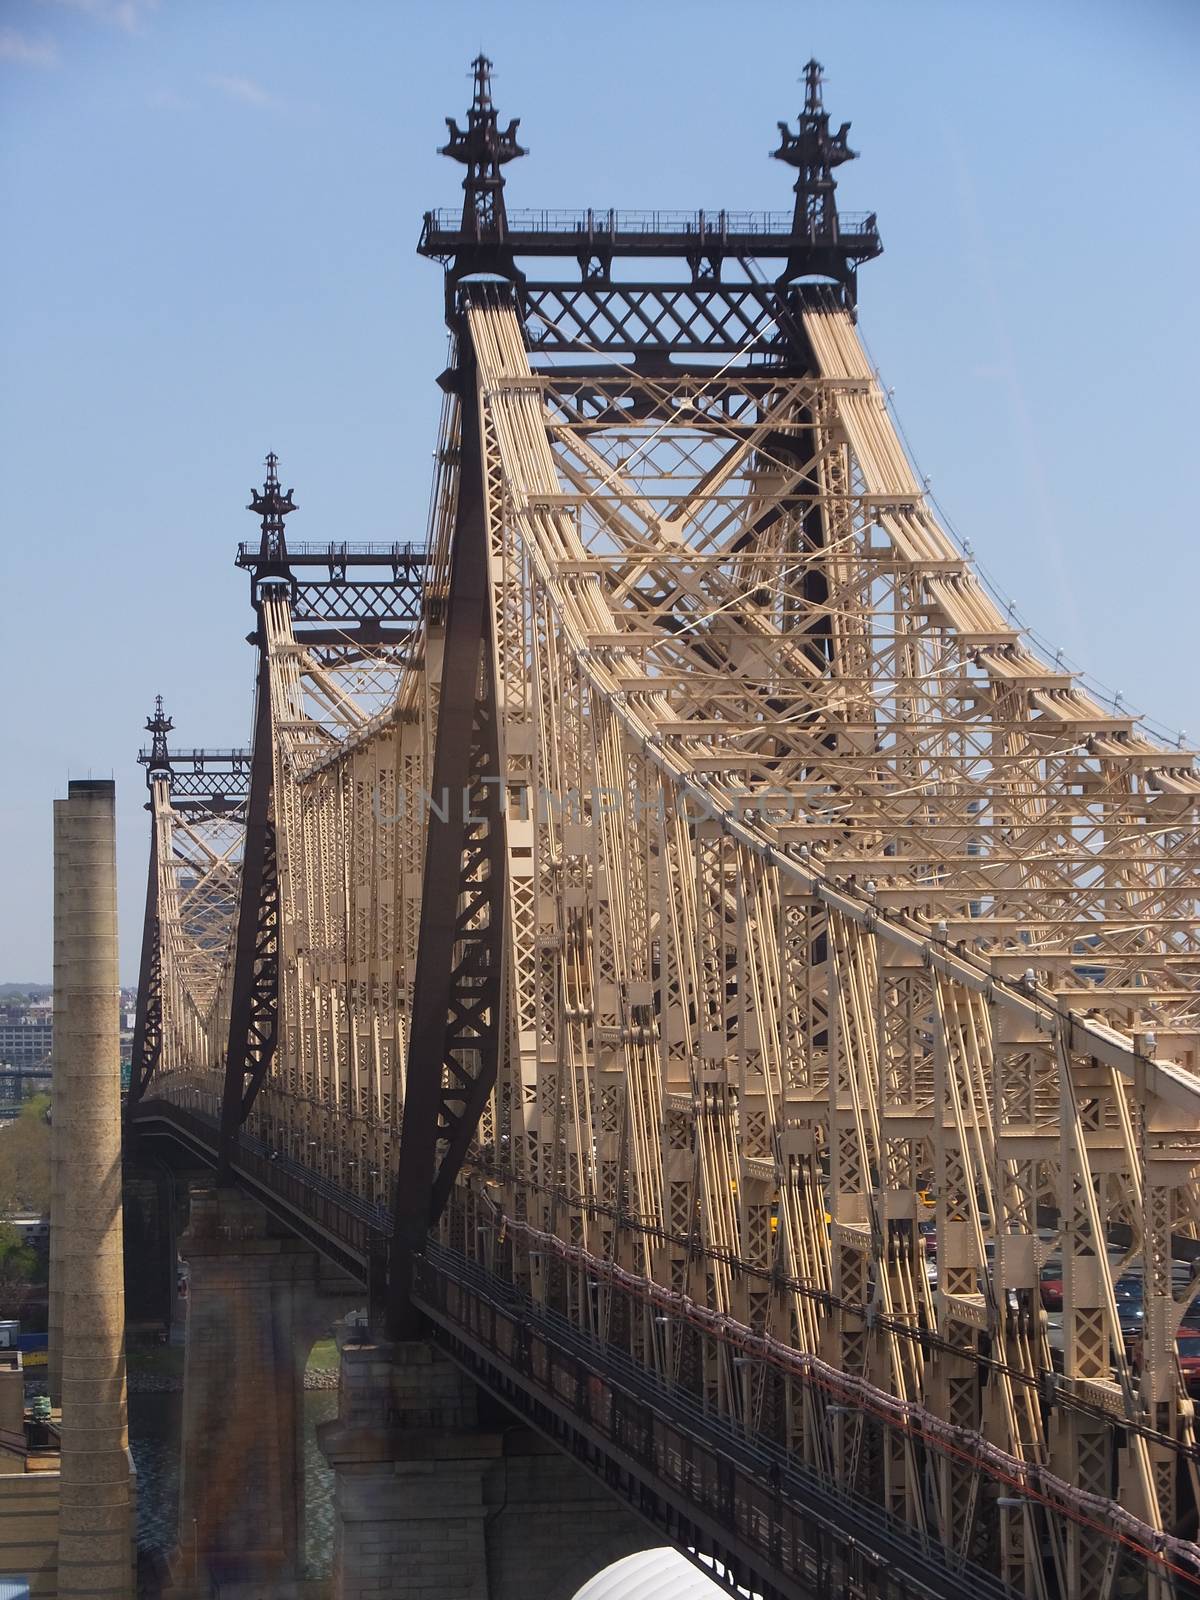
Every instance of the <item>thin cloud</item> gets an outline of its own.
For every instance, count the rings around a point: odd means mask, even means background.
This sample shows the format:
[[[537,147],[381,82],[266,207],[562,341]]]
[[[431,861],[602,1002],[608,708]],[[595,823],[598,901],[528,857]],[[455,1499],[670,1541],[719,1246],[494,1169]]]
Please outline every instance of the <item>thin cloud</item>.
[[[114,27],[128,33],[135,33],[147,14],[157,9],[158,0],[42,0],[42,4],[51,3],[84,15],[101,24]]]
[[[149,106],[154,109],[169,111],[182,111],[190,109],[189,102],[172,90],[168,89],[158,89],[151,93],[148,99]]]
[[[231,99],[255,109],[263,110],[276,108],[279,103],[273,95],[258,83],[246,77],[234,75],[215,75],[208,79],[209,84]]]
[[[52,41],[45,39],[32,39],[8,28],[2,28],[0,32],[0,60],[19,65],[46,68],[57,66],[59,62],[57,47]]]

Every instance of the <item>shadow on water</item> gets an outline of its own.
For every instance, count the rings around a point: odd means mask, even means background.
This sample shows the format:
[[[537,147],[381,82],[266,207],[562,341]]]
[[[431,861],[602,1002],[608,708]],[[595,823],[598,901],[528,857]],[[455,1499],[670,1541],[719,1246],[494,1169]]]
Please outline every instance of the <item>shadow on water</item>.
[[[179,1445],[183,1396],[178,1392],[130,1393],[128,1397],[130,1446],[137,1474],[137,1544],[140,1551],[167,1555],[177,1540],[179,1500]]]
[[[178,1540],[180,1435],[183,1397],[180,1392],[131,1393],[129,1397],[130,1444],[137,1472],[137,1544],[140,1555],[152,1559],[169,1557]],[[303,1451],[305,1486],[304,1576],[311,1580],[329,1577],[332,1569],[333,1539],[333,1474],[317,1446],[316,1425],[337,1415],[336,1390],[310,1390],[304,1396]]]

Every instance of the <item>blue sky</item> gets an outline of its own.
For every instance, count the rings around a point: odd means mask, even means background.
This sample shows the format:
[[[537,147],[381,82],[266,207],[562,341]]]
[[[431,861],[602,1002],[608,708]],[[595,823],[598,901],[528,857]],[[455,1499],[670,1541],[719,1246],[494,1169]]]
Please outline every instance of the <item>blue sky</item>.
[[[830,3],[609,0],[601,5],[172,0],[0,0],[0,207],[7,223],[0,259],[0,501],[7,680],[0,980],[48,980],[50,964],[50,801],[71,776],[115,774],[119,782],[123,974],[136,974],[147,839],[136,747],[158,691],[186,744],[246,742],[251,712],[248,593],[232,552],[255,528],[243,506],[271,447],[301,508],[289,527],[295,538],[404,539],[423,535],[444,348],[439,270],[413,253],[423,209],[457,201],[460,172],[435,154],[447,113],[461,116],[469,97],[468,62],[481,46],[496,60],[495,99],[532,154],[507,170],[513,204],[785,208],[790,173],[768,158],[778,119],[796,115],[803,62],[814,53],[827,67],[826,104],[863,158],[840,172],[843,207],[877,210],[886,253],[861,273],[861,325],[938,500],[1025,620],[1166,727],[1200,729],[1192,669],[1198,568],[1192,438],[1200,317],[1195,292],[1200,7],[1191,0]]]

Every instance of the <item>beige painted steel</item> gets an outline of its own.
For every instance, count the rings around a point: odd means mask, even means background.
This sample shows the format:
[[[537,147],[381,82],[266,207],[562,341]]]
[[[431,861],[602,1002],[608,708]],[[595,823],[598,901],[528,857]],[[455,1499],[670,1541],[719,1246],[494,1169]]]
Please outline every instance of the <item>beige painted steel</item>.
[[[512,897],[513,1034],[497,1099],[511,1108],[508,1207],[560,1236],[792,1340],[1101,1495],[1111,1492],[1113,1434],[1096,1409],[1191,1440],[1191,1408],[1174,1360],[1174,1333],[1192,1291],[1171,1284],[1172,1236],[1196,1234],[1197,838],[1191,758],[1161,748],[1041,660],[996,609],[925,506],[848,317],[835,310],[805,318],[820,370],[801,380],[749,373],[677,377],[531,378],[517,317],[501,303],[470,313],[480,365],[505,778],[558,802],[542,809],[525,872],[545,885],[529,913]],[[1174,1452],[1134,1432],[1119,1463],[1123,1499],[1155,1526],[1175,1526]],[[1064,1399],[1047,1438],[1035,1395],[1052,1362],[1036,1294],[1038,1262],[1057,1247],[1064,1253]],[[1147,1334],[1140,1376],[1126,1362],[1113,1292],[1123,1263],[1092,1247],[1116,1225],[1131,1230],[1125,1260],[1146,1259]],[[940,1536],[966,1553],[978,1515],[976,1476],[945,1467],[936,1500]],[[1070,1528],[1057,1557],[1068,1593],[1100,1594],[1112,1577],[1104,1544]],[[839,1308],[814,1325],[812,1301],[729,1271],[724,1254],[760,1270],[780,1261],[795,1281],[832,1291]],[[931,1289],[915,1240],[920,1186],[936,1191],[940,1279]],[[862,1422],[843,1419],[833,1468],[852,1481],[862,1469]],[[916,1463],[894,1462],[892,1507],[918,1517]],[[1017,1527],[1004,1557],[1013,1582],[1033,1581]],[[1000,1375],[981,1406],[977,1361],[987,1338]],[[711,1372],[712,1399],[735,1413],[742,1403],[727,1373]],[[1007,1314],[1016,1290],[1034,1291],[1033,1327]],[[797,516],[796,497],[820,517],[820,539]],[[928,1352],[912,1335],[922,1320],[941,1336]],[[1146,1034],[1183,1070],[1146,1058]],[[510,879],[520,882],[519,847],[510,828]],[[1060,1223],[1044,1241],[1037,1221],[1056,1210]],[[698,1225],[708,1262],[685,1243]],[[612,1227],[619,1206],[636,1226]]]
[[[132,1473],[127,1434],[122,1246],[119,1021],[115,837],[115,787],[111,781],[89,780],[69,784],[63,953],[68,1009],[67,1087],[70,1107],[64,1155],[63,1209],[59,1225],[63,1325],[59,1596],[132,1597]]]
[[[66,948],[66,901],[68,878],[68,835],[69,803],[64,798],[53,801],[53,867],[54,925],[53,948],[53,1031],[51,1094],[51,1212],[48,1331],[48,1391],[53,1406],[61,1405],[62,1333],[62,1266],[60,1246],[60,1229],[63,1219],[68,1106],[68,1024]]]
[[[1170,1268],[1178,1243],[1200,1239],[1200,777],[1191,758],[1092,694],[1003,615],[937,520],[908,463],[851,318],[836,308],[804,314],[813,370],[788,376],[744,358],[712,373],[640,372],[614,361],[534,371],[503,289],[468,315],[480,413],[509,892],[501,1074],[468,1172],[513,1216],[811,1352],[1101,1497],[1111,1493],[1157,1529],[1186,1524],[1196,1477],[1177,1494],[1175,1444],[1193,1443],[1193,1410],[1175,1357],[1175,1335],[1196,1285]],[[251,1121],[257,1136],[370,1201],[385,1203],[396,1156],[427,810],[441,666],[442,616],[456,498],[458,399],[444,410],[432,510],[426,624],[402,649],[308,647],[295,638],[285,591],[266,598],[282,928],[279,1049]],[[965,1553],[992,1515],[1004,1576],[1036,1596],[1042,1572],[1024,1515],[982,1504],[978,1471],[943,1461],[931,1485],[911,1450],[871,1462],[862,1420],[795,1411],[790,1445],[850,1487],[881,1481],[885,1504]],[[215,1109],[220,1090],[221,1031],[200,1020],[167,1031],[161,1093]],[[1053,1536],[1059,1590],[1098,1600],[1112,1589],[1111,1545],[1072,1523]],[[1127,1359],[1114,1290],[1129,1265],[1145,1271],[1146,1332],[1138,1362]],[[702,1375],[714,1406],[753,1427],[754,1383],[714,1359]],[[1063,1257],[1062,1373],[1056,1373],[1037,1275],[1050,1256]],[[632,1353],[670,1373],[681,1358],[672,1338],[633,1330]],[[925,1274],[920,1190],[936,1196],[938,1280]],[[581,1270],[567,1292],[579,1321],[604,1326]],[[532,1250],[517,1266],[535,1296],[549,1293],[546,1262]],[[177,972],[199,958],[178,916]],[[1047,1427],[1038,1396],[1049,1381],[1056,1396]]]
[[[243,824],[221,813],[199,818],[172,808],[169,777],[156,777],[151,784],[150,808],[157,846],[163,1053],[164,1062],[184,1060],[218,1075],[227,1038],[232,986],[232,950],[240,888]]]

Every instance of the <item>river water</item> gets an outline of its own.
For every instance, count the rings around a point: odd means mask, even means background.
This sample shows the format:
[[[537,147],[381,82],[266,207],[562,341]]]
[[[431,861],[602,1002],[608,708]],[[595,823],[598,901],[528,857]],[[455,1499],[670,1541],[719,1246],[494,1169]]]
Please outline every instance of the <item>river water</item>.
[[[139,1551],[167,1556],[178,1541],[180,1433],[183,1395],[177,1392],[129,1394],[129,1439],[137,1473],[137,1539]],[[305,1484],[305,1579],[321,1579],[331,1575],[333,1549],[333,1475],[318,1446],[315,1432],[319,1423],[334,1418],[337,1406],[337,1390],[311,1390],[304,1393],[303,1451]]]

